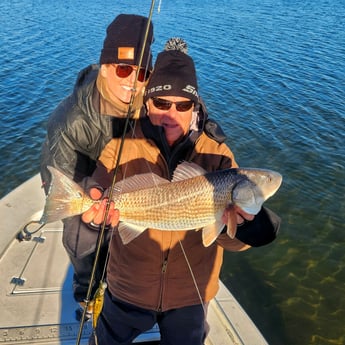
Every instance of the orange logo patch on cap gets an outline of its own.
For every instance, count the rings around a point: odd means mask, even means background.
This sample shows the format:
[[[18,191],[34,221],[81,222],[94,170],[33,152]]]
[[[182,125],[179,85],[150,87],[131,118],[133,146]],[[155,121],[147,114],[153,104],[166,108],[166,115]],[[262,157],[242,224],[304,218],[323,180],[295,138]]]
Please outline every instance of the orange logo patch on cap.
[[[129,60],[134,60],[134,47],[119,47],[118,50],[118,59]]]

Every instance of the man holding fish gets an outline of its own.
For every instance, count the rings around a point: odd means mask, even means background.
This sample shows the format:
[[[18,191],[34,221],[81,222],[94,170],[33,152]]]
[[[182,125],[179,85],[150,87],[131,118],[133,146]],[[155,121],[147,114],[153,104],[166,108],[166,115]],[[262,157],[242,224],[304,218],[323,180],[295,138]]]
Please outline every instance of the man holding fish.
[[[97,344],[131,344],[134,338],[157,323],[161,333],[161,344],[203,344],[207,332],[205,324],[207,304],[216,294],[224,249],[232,251],[239,251],[269,243],[274,239],[280,223],[279,218],[272,211],[261,207],[262,203],[280,187],[281,176],[273,172],[257,171],[250,177],[251,171],[230,170],[233,183],[228,196],[230,205],[225,204],[214,212],[212,223],[197,231],[181,225],[187,219],[198,219],[203,217],[203,207],[210,203],[216,209],[212,193],[197,193],[186,203],[190,190],[188,184],[199,176],[221,194],[222,188],[218,188],[212,174],[238,166],[229,147],[204,133],[205,114],[196,111],[199,101],[196,72],[192,58],[180,50],[165,50],[159,54],[144,95],[145,106],[139,119],[133,120],[125,139],[116,178],[119,182],[115,187],[119,199],[113,198],[115,207],[119,206],[119,213],[113,210],[108,222],[116,223],[120,220],[119,226],[114,229],[110,242],[106,289],[103,309],[99,317],[96,329]],[[92,178],[104,190],[111,186],[121,139],[113,138],[102,151]],[[146,217],[153,222],[154,215],[150,214],[150,197],[154,213],[164,220],[178,209],[179,215],[173,216],[181,227],[174,229],[164,225],[148,226],[150,220],[139,223]],[[100,203],[93,206],[81,215],[84,222],[101,223],[106,204]],[[121,206],[124,198],[134,196],[131,200],[135,211],[130,212],[131,205]],[[230,199],[246,200],[249,193],[250,205],[244,202],[244,209]],[[256,216],[245,211],[247,206]],[[169,196],[163,195],[170,186]],[[193,207],[199,204],[198,214]],[[241,174],[246,175],[243,183]],[[243,187],[237,189],[237,183]]]
[[[168,50],[158,55],[155,68],[144,95],[146,109],[140,107],[140,98],[151,62],[150,44],[153,36],[151,28],[137,85],[134,91],[133,86],[138,57],[137,42],[142,43],[142,36],[138,34],[147,22],[144,17],[120,15],[108,28],[102,52],[100,69],[92,66],[80,74],[73,94],[56,109],[48,124],[48,136],[42,154],[42,178],[48,193],[49,180],[48,165],[57,167],[89,191],[93,199],[102,199],[103,191],[111,186],[121,139],[122,119],[128,108],[128,94],[135,92],[136,97],[130,127],[125,140],[116,179],[120,198],[112,202],[107,223],[116,229],[107,232],[106,244],[110,239],[110,249],[104,307],[97,324],[96,332],[99,344],[130,344],[137,335],[158,323],[162,337],[161,344],[169,338],[169,344],[202,344],[206,334],[205,325],[206,305],[217,292],[223,249],[237,251],[269,243],[274,239],[281,220],[272,211],[261,207],[262,203],[277,190],[281,181],[281,176],[255,172],[255,183],[248,178],[250,171],[231,170],[230,177],[234,183],[229,196],[234,200],[243,200],[243,191],[250,189],[249,198],[256,207],[242,203],[217,204],[217,212],[212,215],[213,200],[202,199],[200,204],[208,204],[208,215],[199,232],[190,227],[194,220],[203,218],[203,208],[192,210],[202,194],[210,199],[210,192],[190,194],[190,181],[201,180],[201,184],[218,178],[217,171],[237,167],[233,154],[223,142],[225,138],[218,134],[217,127],[200,108],[196,76],[193,60],[182,51]],[[81,216],[65,218],[63,240],[75,269],[75,299],[83,302],[89,280],[97,236],[107,203],[106,197],[101,203],[96,203]],[[125,207],[120,207],[121,200],[139,190],[151,190],[151,203],[155,195],[163,200],[163,204],[156,203],[154,212],[161,220],[166,215],[174,214],[169,220],[175,224],[167,226],[154,223],[148,208],[140,206],[125,219]],[[257,175],[276,182],[268,192],[256,189]],[[181,214],[179,220],[189,219],[190,224],[175,228],[177,216],[173,213]],[[53,220],[48,206],[42,218],[46,223]],[[59,182],[55,171],[51,170],[54,177],[49,195],[53,196],[54,183]],[[187,204],[183,204],[186,195],[193,196]],[[181,190],[180,199],[172,200],[178,196],[177,187]],[[61,217],[82,213],[78,211]],[[97,168],[92,164],[98,159]],[[206,185],[212,188],[213,182]],[[78,186],[71,188],[77,191]]]

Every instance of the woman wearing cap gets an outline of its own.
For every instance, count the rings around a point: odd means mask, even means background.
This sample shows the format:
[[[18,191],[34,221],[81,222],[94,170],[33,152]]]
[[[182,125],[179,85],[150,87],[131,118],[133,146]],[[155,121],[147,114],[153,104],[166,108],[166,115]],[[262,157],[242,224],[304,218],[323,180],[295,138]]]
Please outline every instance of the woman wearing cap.
[[[161,337],[160,344],[183,345],[202,345],[207,332],[205,319],[207,304],[216,294],[223,253],[223,248],[234,251],[244,250],[257,243],[251,240],[256,237],[260,242],[261,233],[267,235],[267,240],[262,245],[272,241],[279,226],[279,219],[267,209],[262,209],[255,217],[238,210],[237,222],[242,223],[244,219],[248,221],[233,239],[222,233],[215,242],[207,248],[203,246],[201,231],[161,231],[149,228],[124,245],[118,231],[114,230],[110,245],[110,254],[107,270],[107,288],[102,312],[97,323],[96,334],[99,345],[114,344],[131,344],[134,338],[157,323],[160,329]],[[169,50],[161,52],[158,56],[144,96],[147,112],[138,119],[127,134],[124,144],[117,176],[118,180],[142,173],[152,172],[166,179],[170,179],[178,163],[184,160],[194,162],[209,172],[237,166],[233,154],[226,145],[208,136],[204,129],[206,119],[194,111],[198,105],[198,91],[196,73],[192,58],[181,51]],[[120,142],[118,138],[114,138],[107,144],[100,157],[93,178],[105,188],[111,185],[112,175]],[[94,337],[90,337],[90,344],[94,343]]]
[[[84,178],[91,175],[95,167],[95,163],[105,145],[114,137],[121,136],[123,129],[123,118],[127,116],[131,96],[134,91],[134,99],[131,117],[137,116],[143,104],[143,90],[152,67],[152,56],[150,47],[153,40],[153,26],[150,22],[146,43],[144,40],[148,19],[139,15],[120,14],[108,27],[100,57],[100,65],[91,65],[80,72],[74,87],[73,93],[60,103],[49,118],[47,126],[47,136],[43,147],[41,161],[41,175],[45,191],[49,192],[50,176],[46,166],[54,166],[79,183],[83,183]],[[90,275],[94,258],[95,246],[99,227],[97,221],[85,223],[80,221],[80,216],[64,220],[63,242],[74,267],[74,297],[79,302],[84,301],[88,288]],[[142,64],[138,73],[138,81],[134,83],[142,48],[143,52]],[[102,192],[93,188],[93,198],[101,198]]]

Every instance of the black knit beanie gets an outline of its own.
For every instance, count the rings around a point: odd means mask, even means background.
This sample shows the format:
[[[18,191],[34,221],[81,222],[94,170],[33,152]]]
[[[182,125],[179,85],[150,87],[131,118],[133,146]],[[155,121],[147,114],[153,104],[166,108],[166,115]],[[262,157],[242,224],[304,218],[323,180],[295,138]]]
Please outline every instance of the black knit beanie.
[[[114,19],[114,21],[107,27],[107,34],[103,44],[103,48],[101,52],[100,60],[100,64],[121,63],[135,65],[139,65],[141,51],[144,41],[148,18],[139,15],[121,14]],[[142,67],[152,69],[152,56],[150,47],[153,40],[153,26],[151,21],[142,61]]]
[[[185,53],[184,50],[179,47],[172,48],[166,46],[165,50],[158,54],[154,67],[154,69],[147,86],[144,97],[144,102],[146,102],[149,98],[163,96],[179,96],[188,98],[194,101],[196,105],[198,102],[198,90],[196,72],[192,58]]]

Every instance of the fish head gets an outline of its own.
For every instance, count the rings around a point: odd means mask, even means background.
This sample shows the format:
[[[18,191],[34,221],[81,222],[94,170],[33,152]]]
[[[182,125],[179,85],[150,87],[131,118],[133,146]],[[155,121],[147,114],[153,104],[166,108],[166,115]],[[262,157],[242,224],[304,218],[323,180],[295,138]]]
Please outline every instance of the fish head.
[[[232,193],[232,202],[237,205],[246,212],[250,214],[257,214],[260,210],[264,202],[269,198],[274,195],[279,188],[282,182],[282,175],[279,173],[271,170],[261,169],[237,169],[238,176],[237,174],[238,181],[234,187]]]

